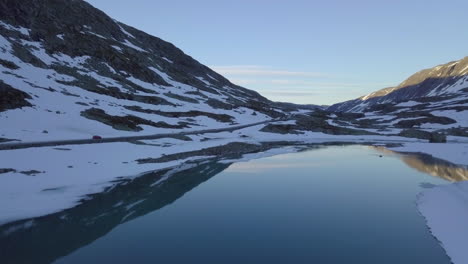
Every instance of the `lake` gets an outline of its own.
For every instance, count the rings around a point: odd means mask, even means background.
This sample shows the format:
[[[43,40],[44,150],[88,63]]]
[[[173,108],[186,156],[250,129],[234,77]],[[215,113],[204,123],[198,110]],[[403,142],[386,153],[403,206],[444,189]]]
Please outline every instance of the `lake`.
[[[425,188],[458,180],[460,168],[428,156],[400,155],[382,148],[353,145],[349,146],[317,146],[305,148],[298,152],[278,155],[244,162],[230,163],[211,162],[185,165],[180,168],[151,173],[131,181],[122,181],[116,187],[94,196],[79,206],[50,216],[21,221],[0,227],[0,263],[393,263],[451,263],[443,249],[431,235],[416,207],[416,195]]]

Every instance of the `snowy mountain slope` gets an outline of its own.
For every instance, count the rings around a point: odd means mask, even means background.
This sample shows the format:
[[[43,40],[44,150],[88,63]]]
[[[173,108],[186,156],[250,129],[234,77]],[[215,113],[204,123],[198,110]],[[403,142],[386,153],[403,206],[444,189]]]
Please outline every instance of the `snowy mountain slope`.
[[[0,89],[2,96],[0,103],[0,138],[30,141],[41,140],[81,138],[88,138],[93,135],[110,136],[145,134],[220,127],[261,121],[283,116],[282,111],[256,92],[234,85],[220,75],[196,61],[171,44],[114,20],[85,2],[80,0],[69,1],[61,0],[2,0],[0,5]]]
[[[463,59],[423,70],[413,75],[396,87],[385,88],[362,97],[352,100],[332,105],[326,109],[335,112],[361,112],[374,105],[390,103],[397,103],[408,100],[428,97],[439,98],[440,102],[450,97],[465,96],[468,94],[468,56]]]

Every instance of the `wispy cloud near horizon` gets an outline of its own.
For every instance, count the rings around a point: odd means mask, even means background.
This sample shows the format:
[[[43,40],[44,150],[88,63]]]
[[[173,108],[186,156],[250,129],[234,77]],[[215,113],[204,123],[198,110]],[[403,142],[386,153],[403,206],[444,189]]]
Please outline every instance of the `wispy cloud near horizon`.
[[[219,73],[223,75],[231,75],[254,76],[272,76],[270,77],[279,76],[303,77],[326,78],[334,77],[330,74],[319,72],[296,71],[286,70],[282,70],[276,69],[269,67],[257,65],[232,65],[230,66],[210,66],[210,68]]]
[[[334,73],[330,73],[311,71],[299,71],[284,69],[277,69],[272,67],[259,65],[228,65],[226,66],[211,66],[212,69],[229,79],[233,83],[255,90],[270,99],[276,101],[288,101],[300,103],[331,104],[360,97],[368,91],[374,91],[381,88],[390,86],[389,83],[372,83],[356,79],[351,76],[347,76]]]

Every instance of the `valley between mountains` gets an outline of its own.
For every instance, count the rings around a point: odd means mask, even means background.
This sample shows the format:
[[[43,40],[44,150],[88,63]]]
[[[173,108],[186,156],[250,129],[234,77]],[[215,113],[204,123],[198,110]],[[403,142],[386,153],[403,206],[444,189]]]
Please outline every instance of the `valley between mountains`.
[[[402,153],[422,153],[462,168],[468,167],[468,57],[420,71],[397,86],[380,90],[356,99],[326,107],[273,102],[256,92],[235,84],[188,55],[170,43],[115,20],[83,1],[35,0],[2,0],[0,4],[0,225],[58,212],[81,204],[96,194],[108,192],[118,185],[164,169],[170,171],[155,184],[160,184],[178,171],[219,160],[239,161],[300,150],[299,146],[338,144],[359,144],[384,147],[386,151]],[[420,199],[425,203],[421,210],[433,232],[446,246],[455,243],[442,226],[431,221],[434,210],[429,201],[431,197],[453,201],[455,195],[442,194],[434,187],[422,193]],[[467,220],[466,207],[461,206],[454,211],[447,210],[447,215]],[[442,188],[456,188],[455,193],[467,196],[467,183],[462,182]],[[456,180],[468,180],[467,170],[463,170]],[[461,220],[454,225],[463,225]]]

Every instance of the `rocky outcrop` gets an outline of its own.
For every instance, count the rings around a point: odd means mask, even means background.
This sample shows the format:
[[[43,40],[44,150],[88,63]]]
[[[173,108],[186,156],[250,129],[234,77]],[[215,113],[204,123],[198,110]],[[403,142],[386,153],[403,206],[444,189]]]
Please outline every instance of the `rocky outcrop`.
[[[425,139],[429,141],[431,143],[443,143],[447,142],[446,135],[436,132],[431,132],[415,129],[406,129],[408,130],[403,130],[397,135],[399,136],[411,138]]]
[[[180,123],[176,125],[167,124],[166,122],[158,121],[160,122],[155,122],[148,120],[135,116],[130,115],[124,116],[115,116],[107,114],[104,110],[96,108],[91,108],[82,112],[81,115],[89,119],[98,121],[111,126],[115,129],[119,130],[130,131],[140,131],[143,129],[138,125],[147,125],[155,127],[164,128],[171,128],[178,129],[187,127],[187,125],[183,123]]]
[[[28,107],[33,106],[25,99],[31,99],[31,96],[24,92],[16,89],[6,84],[0,80],[0,112],[5,111],[10,109],[14,109],[24,107]]]

